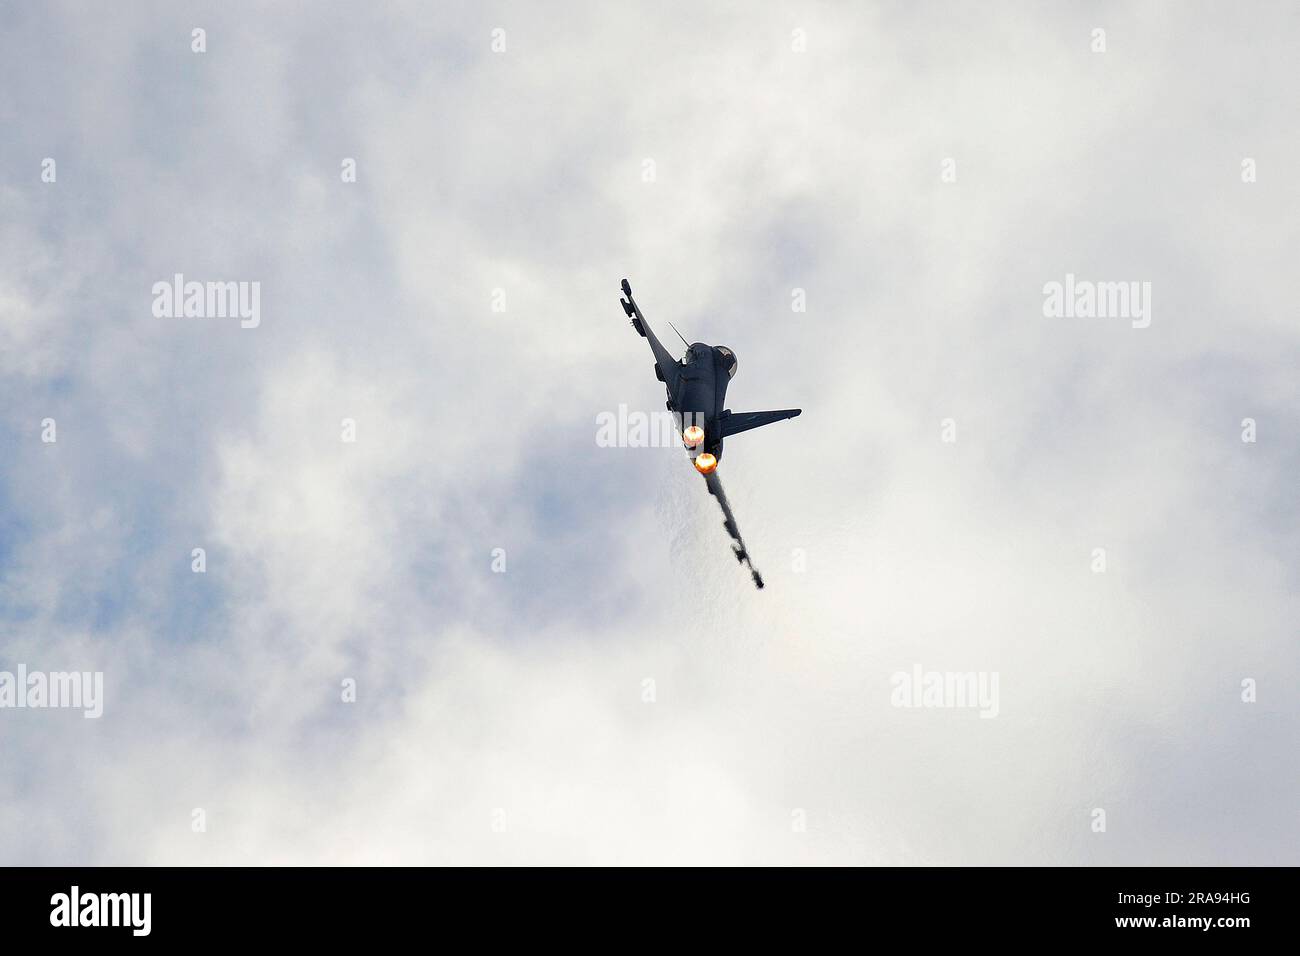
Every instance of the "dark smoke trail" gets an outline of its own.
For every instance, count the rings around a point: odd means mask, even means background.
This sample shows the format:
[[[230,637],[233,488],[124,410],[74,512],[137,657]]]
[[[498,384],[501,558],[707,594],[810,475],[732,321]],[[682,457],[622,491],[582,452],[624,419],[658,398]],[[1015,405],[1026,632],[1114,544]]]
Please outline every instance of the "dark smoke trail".
[[[738,561],[746,565],[757,588],[761,589],[765,586],[761,575],[750,560],[748,552],[742,539],[728,500],[716,471],[705,476],[706,482],[709,492],[718,502],[724,517],[724,526],[733,541],[733,553]]]

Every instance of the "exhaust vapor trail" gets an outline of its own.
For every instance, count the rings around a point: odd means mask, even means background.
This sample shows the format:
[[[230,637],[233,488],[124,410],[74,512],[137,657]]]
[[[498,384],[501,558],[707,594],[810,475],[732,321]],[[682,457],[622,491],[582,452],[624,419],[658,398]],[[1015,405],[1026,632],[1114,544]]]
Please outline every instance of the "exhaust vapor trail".
[[[762,589],[764,584],[761,574],[751,561],[735,520],[733,513],[716,471],[705,475],[706,482],[709,492],[718,502],[724,517],[724,526],[733,541],[733,553],[738,561],[746,565],[757,588]]]

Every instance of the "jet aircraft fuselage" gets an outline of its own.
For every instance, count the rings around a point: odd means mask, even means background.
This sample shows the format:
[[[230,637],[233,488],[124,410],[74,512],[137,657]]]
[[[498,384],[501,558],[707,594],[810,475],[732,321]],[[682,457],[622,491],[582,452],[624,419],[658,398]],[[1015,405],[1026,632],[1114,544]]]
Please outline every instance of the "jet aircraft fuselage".
[[[763,588],[762,577],[751,562],[717,473],[725,437],[800,415],[800,408],[735,413],[725,407],[727,388],[739,365],[732,349],[699,342],[687,345],[686,355],[679,361],[664,347],[646,321],[635,301],[628,279],[620,283],[625,297],[620,302],[634,329],[647,340],[653,355],[656,378],[665,385],[668,397],[667,407],[676,416],[679,432],[696,469],[704,478],[709,492],[718,502],[724,515],[724,527],[732,539],[734,556],[749,567],[755,586]]]
[[[723,433],[722,424],[727,388],[737,369],[735,354],[725,346],[711,346],[699,341],[690,345],[678,366],[678,379],[675,390],[670,389],[668,405],[678,418],[679,432],[694,424],[702,428],[705,436],[701,449],[721,460],[723,448]]]

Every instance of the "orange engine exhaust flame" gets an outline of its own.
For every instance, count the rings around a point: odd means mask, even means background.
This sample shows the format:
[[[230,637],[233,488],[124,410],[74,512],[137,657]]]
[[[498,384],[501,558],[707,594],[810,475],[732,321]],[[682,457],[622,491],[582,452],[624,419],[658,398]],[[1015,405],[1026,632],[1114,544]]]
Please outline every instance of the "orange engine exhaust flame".
[[[697,471],[702,474],[707,475],[715,471],[717,464],[717,460],[715,456],[709,453],[703,453],[694,458],[694,465]]]
[[[705,436],[704,431],[699,425],[690,425],[683,431],[683,440],[685,445],[689,448],[694,448],[703,442]]]

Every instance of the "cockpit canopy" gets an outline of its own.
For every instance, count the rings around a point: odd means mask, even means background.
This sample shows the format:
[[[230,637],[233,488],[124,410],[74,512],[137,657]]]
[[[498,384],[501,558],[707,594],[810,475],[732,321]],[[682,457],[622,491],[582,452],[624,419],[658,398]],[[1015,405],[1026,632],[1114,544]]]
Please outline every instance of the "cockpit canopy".
[[[737,370],[737,360],[732,350],[724,346],[718,346],[712,347],[704,343],[695,343],[689,346],[681,361],[682,366],[691,366],[698,362],[709,363],[714,357],[726,370],[729,378],[733,378]]]
[[[734,378],[738,367],[738,362],[733,352],[728,348],[724,346],[716,346],[714,350],[722,362],[727,371],[729,378]]]

